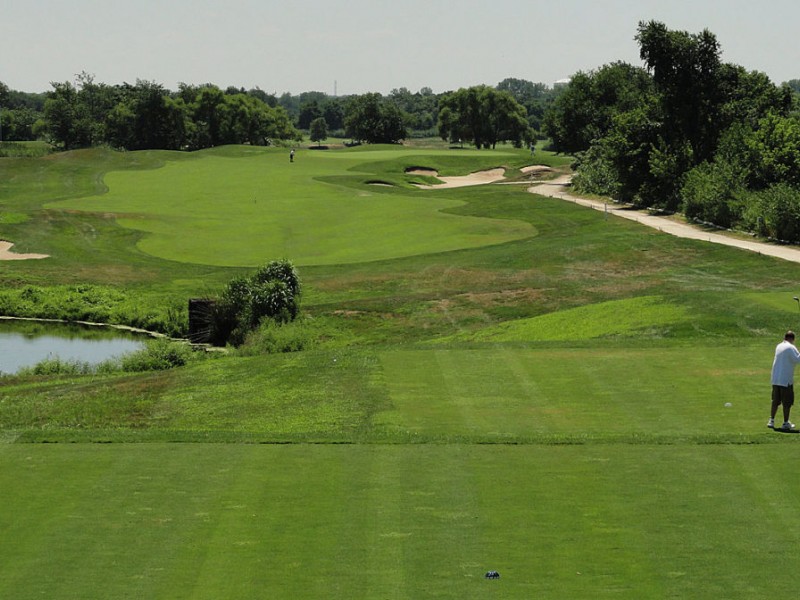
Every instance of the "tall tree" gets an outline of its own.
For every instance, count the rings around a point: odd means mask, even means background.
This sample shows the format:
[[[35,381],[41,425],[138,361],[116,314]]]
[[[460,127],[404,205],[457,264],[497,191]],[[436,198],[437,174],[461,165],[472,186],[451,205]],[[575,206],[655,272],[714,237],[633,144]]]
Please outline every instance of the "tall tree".
[[[592,143],[608,134],[612,127],[615,115],[645,105],[653,92],[652,77],[641,68],[622,62],[614,62],[587,73],[579,72],[574,75],[566,88],[553,102],[544,117],[544,129],[558,152],[574,153],[588,150]]]
[[[44,108],[45,130],[53,142],[66,150],[90,145],[93,133],[86,127],[89,123],[86,112],[86,106],[80,101],[76,87],[71,82],[51,83],[53,90],[49,92]]]
[[[719,111],[725,99],[722,95],[720,48],[715,35],[706,29],[699,34],[670,30],[661,22],[640,22],[636,39],[640,46],[640,56],[653,76],[653,80],[660,97],[665,119],[669,124],[662,133],[668,146],[681,145],[687,141],[693,153],[695,165],[712,157],[721,133],[719,126]]]
[[[530,136],[525,108],[516,101],[509,92],[500,92],[488,86],[483,85],[464,88],[443,95],[440,99],[438,128],[441,138],[455,143],[464,140],[470,141],[478,148],[494,148],[498,142],[509,141],[519,145]]]
[[[328,136],[327,129],[328,128],[327,123],[324,117],[318,117],[310,123],[309,139],[313,142],[318,142],[318,146],[321,141],[326,140]]]
[[[400,110],[393,103],[385,101],[379,93],[368,93],[363,95],[350,98],[346,109],[344,122],[346,134],[357,140],[369,143],[397,143],[406,137],[407,133]]]

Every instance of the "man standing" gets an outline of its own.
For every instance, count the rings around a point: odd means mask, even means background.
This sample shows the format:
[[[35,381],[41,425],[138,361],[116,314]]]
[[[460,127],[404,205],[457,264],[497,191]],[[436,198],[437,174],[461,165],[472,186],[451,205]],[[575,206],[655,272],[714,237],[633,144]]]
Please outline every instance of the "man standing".
[[[293,162],[295,153],[295,151],[293,147],[290,152],[290,162]]]
[[[774,419],[779,406],[783,407],[784,422],[781,429],[786,431],[794,429],[794,425],[789,420],[791,408],[794,402],[793,379],[795,365],[800,362],[800,351],[794,346],[795,334],[791,331],[787,331],[782,342],[777,345],[774,358],[771,377],[772,389],[772,400],[770,417],[767,426],[774,429]]]

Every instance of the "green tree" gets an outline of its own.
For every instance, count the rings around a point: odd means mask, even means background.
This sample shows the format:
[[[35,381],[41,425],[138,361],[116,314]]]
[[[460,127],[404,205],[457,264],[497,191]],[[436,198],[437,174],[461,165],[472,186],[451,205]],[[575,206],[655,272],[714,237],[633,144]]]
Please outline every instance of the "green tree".
[[[327,123],[324,117],[319,117],[310,122],[310,128],[309,137],[312,142],[317,142],[320,146],[320,142],[326,140],[328,136],[327,129],[328,128]]]
[[[298,118],[298,129],[309,130],[312,121],[324,115],[317,100],[311,100],[303,103],[300,108],[300,112]]]
[[[346,134],[356,140],[371,143],[396,143],[406,138],[407,134],[402,115],[398,107],[390,102],[386,102],[379,93],[368,93],[363,95],[350,98],[346,109],[344,122]]]
[[[284,323],[294,320],[299,313],[299,301],[301,293],[300,280],[297,272],[291,261],[285,260],[273,261],[262,267],[249,277],[237,277],[229,282],[218,299],[214,302],[211,318],[211,342],[217,345],[232,344],[237,347],[242,344],[249,332],[257,328],[264,319],[270,319],[278,323]]]
[[[574,75],[565,90],[556,97],[544,116],[543,127],[557,151],[572,154],[587,150],[593,142],[607,135],[612,127],[614,118],[617,114],[636,109],[646,104],[653,93],[652,77],[643,69],[623,62],[615,62],[588,73],[579,72]]]
[[[653,76],[653,81],[658,92],[665,120],[669,125],[663,128],[662,134],[668,146],[682,145],[684,141],[689,142],[696,165],[711,158],[724,127],[720,129],[720,112],[725,99],[722,93],[722,64],[720,58],[721,51],[715,35],[706,29],[699,34],[670,30],[661,22],[639,22],[636,38],[640,46],[640,56]]]
[[[67,150],[91,145],[92,133],[87,127],[89,123],[86,112],[86,107],[80,101],[76,87],[70,82],[59,83],[54,81],[51,85],[53,89],[49,94],[44,106],[45,131],[53,143]]]
[[[194,126],[194,139],[192,144],[193,148],[204,148],[218,146],[221,142],[220,132],[222,117],[221,110],[225,103],[225,94],[216,86],[208,84],[201,87],[189,105]]]
[[[106,119],[106,137],[108,142],[115,146],[131,150],[152,149],[170,149],[175,150],[183,148],[187,141],[189,111],[182,99],[170,98],[167,91],[159,83],[137,80],[135,85],[125,84],[120,89],[122,100],[108,112]]]
[[[494,148],[498,142],[510,141],[518,145],[530,137],[525,108],[516,101],[509,92],[500,92],[488,86],[483,85],[460,89],[444,95],[440,98],[438,127],[441,138],[453,142],[467,140],[472,142],[476,148]]]
[[[323,116],[330,130],[340,130],[344,128],[344,119],[345,111],[343,101],[338,98],[328,98],[322,106]]]

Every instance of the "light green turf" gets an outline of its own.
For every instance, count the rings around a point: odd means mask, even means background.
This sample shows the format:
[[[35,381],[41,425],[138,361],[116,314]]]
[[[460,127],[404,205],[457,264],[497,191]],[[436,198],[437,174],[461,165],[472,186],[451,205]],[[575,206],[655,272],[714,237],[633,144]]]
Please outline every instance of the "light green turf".
[[[796,477],[765,477],[765,472],[786,460],[785,446],[472,446],[466,445],[290,446],[133,444],[129,445],[0,445],[0,564],[0,597],[13,600],[123,598],[219,600],[249,598],[338,599],[501,598],[505,600],[540,598],[708,598],[747,599],[791,597],[796,587],[791,577],[781,577],[776,564],[800,552],[798,512],[788,509],[800,491]],[[483,576],[487,570],[499,570],[501,579],[488,582]]]
[[[456,341],[491,341],[496,342],[574,340],[613,336],[633,336],[690,321],[691,314],[689,309],[659,297],[640,296],[633,298],[597,303],[535,317],[504,322],[475,332],[459,334],[448,338],[442,338],[436,343]]]
[[[358,152],[301,152],[291,165],[285,153],[254,151],[249,155],[230,157],[213,155],[171,162],[155,170],[110,172],[105,177],[108,194],[51,203],[50,207],[113,214],[122,226],[148,233],[137,245],[143,251],[153,256],[182,262],[226,266],[257,266],[275,257],[290,257],[296,265],[327,265],[381,260],[490,245],[528,237],[536,232],[530,224],[521,221],[492,219],[444,213],[445,209],[460,206],[463,202],[438,190],[387,190],[363,183],[372,179],[367,173],[355,178],[362,183],[352,188],[353,173],[347,169],[373,161],[417,157],[423,163],[426,156],[449,156],[445,151],[430,151],[424,154],[401,150],[382,150]],[[319,177],[348,175],[349,186],[320,182]],[[474,154],[498,161],[508,157],[504,153]],[[405,178],[400,164],[392,175],[400,185]]]
[[[376,415],[373,423],[389,432],[403,432],[426,439],[472,436],[479,439],[508,440],[539,436],[554,441],[582,436],[610,440],[640,436],[651,438],[701,437],[707,434],[747,434],[766,417],[769,406],[769,369],[771,348],[752,342],[732,344],[669,347],[605,348],[545,348],[495,347],[455,350],[398,350],[381,352],[381,363],[391,408]]]
[[[87,385],[86,377],[52,378],[35,385],[9,383],[0,389],[0,424],[23,433],[24,441],[127,440],[390,442],[451,442],[578,443],[590,439],[603,443],[637,440],[671,443],[688,440],[774,442],[776,437],[764,427],[769,407],[769,368],[773,346],[760,340],[710,341],[675,344],[660,341],[628,347],[566,346],[539,347],[488,345],[472,348],[354,350],[350,349],[210,361],[165,373],[157,373],[131,380],[129,375],[106,377]]]

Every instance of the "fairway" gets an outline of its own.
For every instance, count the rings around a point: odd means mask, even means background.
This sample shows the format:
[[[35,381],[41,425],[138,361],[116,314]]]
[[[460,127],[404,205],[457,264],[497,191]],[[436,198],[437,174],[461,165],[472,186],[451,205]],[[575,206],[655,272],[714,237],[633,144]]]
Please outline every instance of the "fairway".
[[[37,598],[407,598],[745,598],[790,597],[795,585],[784,578],[762,579],[781,557],[800,550],[794,531],[800,525],[795,511],[786,511],[775,528],[776,506],[788,506],[800,491],[796,478],[764,479],[764,467],[781,461],[786,448],[771,446],[492,446],[272,446],[135,444],[131,445],[0,446],[0,526],[5,533],[0,542],[0,597],[27,600]],[[482,575],[490,569],[502,573],[499,581],[486,581]],[[681,464],[681,469],[653,466]]]
[[[423,164],[436,160],[437,151],[415,154],[400,150],[344,153],[306,152],[291,164],[284,152],[253,150],[243,156],[229,157],[208,153],[193,160],[172,161],[159,168],[145,171],[109,172],[104,178],[109,193],[51,204],[52,208],[80,210],[114,216],[120,225],[148,234],[137,245],[143,252],[166,260],[220,266],[257,266],[272,257],[290,257],[298,265],[330,265],[382,260],[498,244],[535,235],[535,230],[526,222],[455,215],[446,211],[464,202],[441,191],[419,191],[407,186],[387,189],[364,183],[371,177],[351,173],[368,167],[371,162],[414,159]],[[389,174],[399,185],[405,179],[401,163]],[[325,177],[341,177],[342,184],[323,183]],[[507,159],[514,156],[494,153],[491,160]]]

